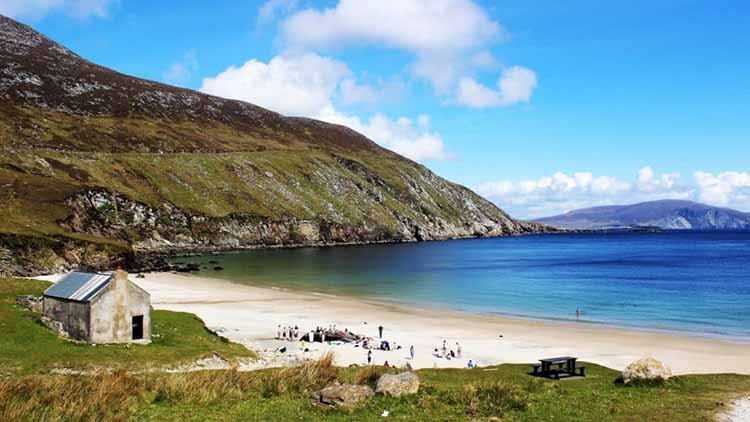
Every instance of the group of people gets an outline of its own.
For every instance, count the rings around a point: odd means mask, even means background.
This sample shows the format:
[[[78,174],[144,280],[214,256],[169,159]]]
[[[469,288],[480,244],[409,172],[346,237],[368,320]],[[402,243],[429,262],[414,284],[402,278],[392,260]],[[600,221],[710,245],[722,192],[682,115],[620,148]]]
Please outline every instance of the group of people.
[[[312,330],[308,334],[308,340],[311,342],[315,342],[319,338],[321,343],[326,343],[326,333],[334,333],[336,329],[335,324],[330,324],[326,330],[323,326],[319,326]]]
[[[433,356],[440,358],[451,359],[457,359],[461,358],[462,354],[462,348],[460,343],[456,342],[455,349],[449,349],[447,345],[447,340],[443,340],[442,346],[441,348],[435,347],[433,351]]]
[[[342,339],[342,337],[351,339],[357,337],[352,333],[347,329],[337,331],[336,324],[329,324],[329,327],[318,326],[311,330],[302,332],[301,333],[298,325],[284,325],[286,326],[278,325],[277,329],[276,339],[280,340],[291,341],[326,342],[328,340]]]
[[[277,334],[276,338],[280,340],[295,341],[300,338],[299,329],[298,325],[290,326],[292,325],[287,326],[277,325]]]
[[[320,326],[315,327],[315,329],[300,334],[300,330],[298,325],[278,325],[276,338],[280,340],[291,341],[303,341],[303,350],[306,350],[304,346],[305,341],[312,342],[326,342],[326,336],[335,334],[340,337],[342,333],[346,336],[350,334],[348,329],[337,333],[335,324],[330,324],[327,328]],[[378,328],[378,340],[367,337],[354,336],[355,347],[361,347],[367,351],[366,359],[368,364],[372,364],[372,350],[378,350],[389,351],[402,349],[402,346],[398,345],[394,342],[383,339],[383,327],[381,324]],[[454,347],[449,348],[447,341],[444,339],[441,347],[435,347],[433,351],[433,357],[442,358],[449,360],[462,358],[462,348],[460,343],[456,342]],[[409,354],[410,360],[415,360],[415,348],[412,344],[409,348]],[[470,360],[467,366],[470,368],[476,366],[476,363]]]

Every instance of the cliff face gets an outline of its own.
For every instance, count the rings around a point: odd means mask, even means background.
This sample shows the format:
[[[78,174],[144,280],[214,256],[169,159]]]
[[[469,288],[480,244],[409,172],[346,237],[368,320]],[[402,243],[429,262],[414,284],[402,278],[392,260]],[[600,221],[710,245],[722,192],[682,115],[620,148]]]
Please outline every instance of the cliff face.
[[[132,265],[134,252],[140,253],[425,240],[521,234],[546,230],[542,225],[517,221],[470,190],[442,179],[424,167],[383,148],[348,128],[308,119],[286,117],[250,104],[220,98],[123,75],[89,62],[24,25],[0,16],[0,214],[0,273],[27,274],[59,270],[82,264],[103,268],[117,261]]]

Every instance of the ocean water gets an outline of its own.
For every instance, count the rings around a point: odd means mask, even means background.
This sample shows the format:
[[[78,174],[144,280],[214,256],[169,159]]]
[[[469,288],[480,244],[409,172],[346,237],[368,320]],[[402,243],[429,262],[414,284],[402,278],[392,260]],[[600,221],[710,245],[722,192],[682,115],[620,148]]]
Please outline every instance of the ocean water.
[[[284,287],[337,295],[351,295],[422,306],[541,319],[576,320],[575,309],[580,308],[583,322],[655,330],[666,330],[704,336],[715,336],[750,342],[750,232],[662,232],[655,233],[566,234],[399,244],[268,250],[261,250],[183,258],[177,261],[204,263],[207,267],[200,275],[232,280],[236,282]],[[225,267],[224,271],[212,271],[214,265]]]

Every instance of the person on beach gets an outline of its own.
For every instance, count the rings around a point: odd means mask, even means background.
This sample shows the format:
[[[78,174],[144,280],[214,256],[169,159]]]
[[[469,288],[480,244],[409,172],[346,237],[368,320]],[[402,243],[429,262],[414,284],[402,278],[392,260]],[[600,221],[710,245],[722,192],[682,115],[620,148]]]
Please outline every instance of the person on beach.
[[[384,367],[387,368],[391,367],[390,366],[387,360],[384,362]]]
[[[581,312],[580,313],[580,309],[581,308],[577,307],[576,312],[576,319],[579,320],[580,320]]]
[[[413,345],[411,345],[410,348],[410,356],[412,360],[415,358],[415,349]]]
[[[461,358],[462,353],[462,349],[460,344],[457,341],[456,343],[456,356],[457,358]]]
[[[468,362],[467,366],[469,369],[474,368],[475,365],[471,359]]]
[[[281,325],[278,325],[277,328],[277,332],[276,339],[281,339],[282,333]]]
[[[379,336],[382,340],[383,336],[383,327],[381,324],[378,328],[379,332]]]
[[[321,334],[321,342],[324,343],[325,343],[325,331],[322,331]]]
[[[367,361],[368,365],[370,365],[372,361],[372,351],[370,350],[368,350],[367,357]]]

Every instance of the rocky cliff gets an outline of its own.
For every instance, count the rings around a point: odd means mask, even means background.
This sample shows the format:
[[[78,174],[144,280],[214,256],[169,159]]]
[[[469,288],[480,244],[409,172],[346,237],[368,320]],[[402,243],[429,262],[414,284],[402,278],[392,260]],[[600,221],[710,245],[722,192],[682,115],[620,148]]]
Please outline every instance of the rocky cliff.
[[[216,97],[123,75],[85,60],[26,26],[0,15],[0,215],[0,273],[30,274],[87,265],[102,269],[116,262],[137,266],[137,254],[184,251],[408,241],[508,235],[545,231],[544,225],[516,221],[488,201],[465,188],[442,179],[424,167],[385,149],[347,127],[301,118],[286,117],[250,104]]]

